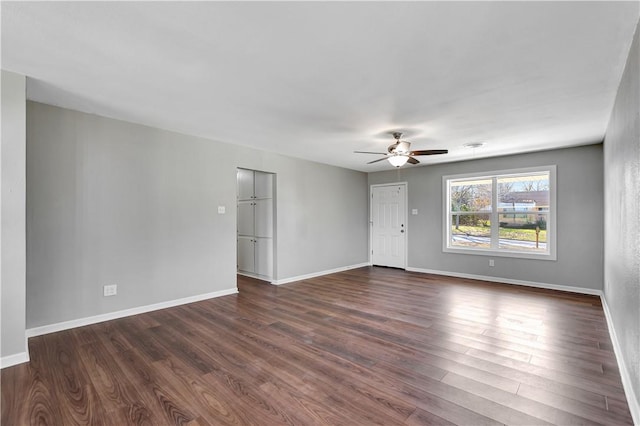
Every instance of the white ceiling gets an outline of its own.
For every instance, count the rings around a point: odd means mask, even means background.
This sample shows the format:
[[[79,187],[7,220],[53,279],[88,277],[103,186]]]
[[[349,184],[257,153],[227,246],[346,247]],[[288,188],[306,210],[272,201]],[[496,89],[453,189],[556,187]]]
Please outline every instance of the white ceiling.
[[[69,108],[362,171],[391,169],[387,161],[365,166],[376,156],[351,153],[355,150],[384,150],[392,141],[389,131],[403,130],[413,149],[449,149],[449,155],[419,158],[425,164],[600,142],[603,138],[640,10],[638,2],[128,2],[2,2],[2,68],[28,76],[28,99]],[[474,150],[462,147],[467,142],[485,141],[487,146]]]

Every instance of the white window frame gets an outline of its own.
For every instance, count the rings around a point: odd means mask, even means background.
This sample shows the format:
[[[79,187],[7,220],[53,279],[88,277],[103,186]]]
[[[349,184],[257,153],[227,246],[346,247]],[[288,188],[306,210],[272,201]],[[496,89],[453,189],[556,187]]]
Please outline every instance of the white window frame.
[[[544,260],[557,260],[556,248],[557,232],[557,211],[556,194],[557,190],[556,165],[544,166],[482,172],[442,176],[443,212],[443,252],[450,253],[479,255]],[[456,247],[450,245],[451,220],[452,216],[450,198],[450,188],[449,181],[454,180],[471,178],[476,179],[484,178],[492,180],[492,197],[491,224],[500,223],[497,219],[499,214],[497,209],[498,203],[497,179],[505,175],[531,174],[538,172],[549,172],[549,199],[550,203],[547,224],[547,251],[543,253],[536,253],[524,251],[517,251],[510,249],[500,249],[495,243],[499,237],[499,227],[491,226],[492,248]]]

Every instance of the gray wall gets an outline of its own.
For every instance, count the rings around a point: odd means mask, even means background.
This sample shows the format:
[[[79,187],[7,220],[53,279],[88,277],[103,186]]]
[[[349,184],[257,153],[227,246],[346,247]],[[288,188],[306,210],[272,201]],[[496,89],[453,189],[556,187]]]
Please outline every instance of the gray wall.
[[[1,280],[1,357],[26,355],[25,338],[25,276],[26,260],[25,237],[25,152],[26,148],[25,125],[25,108],[26,96],[24,76],[2,70],[1,75],[2,130],[1,155],[1,246],[0,250]]]
[[[266,154],[260,157],[254,155],[250,164],[251,157],[241,161],[243,166],[277,173],[277,236],[277,276],[279,280],[367,262],[368,218],[367,180],[365,173],[314,163],[273,154]]]
[[[236,168],[240,167],[277,173],[277,250],[276,278],[280,279],[367,262],[367,179],[365,174],[278,155],[36,103],[28,102],[27,112],[27,324],[29,328],[233,288],[236,284]],[[118,296],[102,297],[102,285],[118,284]],[[217,215],[218,205],[226,206],[226,215]]]
[[[518,155],[418,167],[405,167],[392,171],[369,174],[369,184],[408,181],[408,209],[418,209],[419,216],[408,215],[408,266],[412,267],[465,274],[471,274],[517,280],[601,290],[603,278],[603,188],[602,144],[588,146]],[[488,256],[444,253],[442,249],[442,217],[443,211],[442,176],[455,174],[501,170],[545,165],[557,165],[557,261],[522,259],[490,256],[495,260],[495,267],[488,267]]]
[[[637,27],[623,76],[619,88],[604,143],[605,247],[604,294],[622,351],[621,356],[630,376],[635,394],[635,422],[640,422],[640,414],[637,410],[640,405],[640,197],[640,57],[639,31]],[[627,398],[634,397],[628,394]]]

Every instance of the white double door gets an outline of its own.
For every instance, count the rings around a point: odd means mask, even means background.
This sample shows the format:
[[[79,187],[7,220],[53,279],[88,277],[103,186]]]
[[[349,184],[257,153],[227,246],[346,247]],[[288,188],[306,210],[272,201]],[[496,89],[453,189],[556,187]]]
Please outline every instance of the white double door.
[[[407,236],[406,215],[406,184],[396,184],[392,185],[377,185],[371,187],[371,208],[370,212],[371,232],[371,247],[372,251],[371,260],[373,265],[401,268],[406,268],[406,240]]]

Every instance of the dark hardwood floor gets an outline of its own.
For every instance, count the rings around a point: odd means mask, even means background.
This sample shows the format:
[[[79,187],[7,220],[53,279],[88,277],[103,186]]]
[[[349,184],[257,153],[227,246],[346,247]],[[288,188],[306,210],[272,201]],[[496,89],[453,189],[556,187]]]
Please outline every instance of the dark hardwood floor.
[[[600,301],[597,297],[372,267],[358,269],[276,287],[240,276],[237,294],[29,339],[31,362],[2,370],[2,425],[145,424],[231,425],[318,424],[347,425],[395,424],[474,425],[497,424],[632,424]]]

